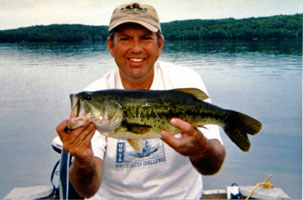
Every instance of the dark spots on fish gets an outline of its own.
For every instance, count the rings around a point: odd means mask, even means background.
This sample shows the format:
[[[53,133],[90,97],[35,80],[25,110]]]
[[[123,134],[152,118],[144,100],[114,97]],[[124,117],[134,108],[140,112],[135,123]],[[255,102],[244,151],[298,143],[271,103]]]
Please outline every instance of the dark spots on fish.
[[[122,127],[127,128],[125,129],[129,132],[131,132],[135,134],[144,134],[151,130],[152,127],[148,125],[133,123],[128,123],[122,122]]]
[[[153,112],[150,112],[149,115],[150,118],[158,118],[158,117],[157,113]]]

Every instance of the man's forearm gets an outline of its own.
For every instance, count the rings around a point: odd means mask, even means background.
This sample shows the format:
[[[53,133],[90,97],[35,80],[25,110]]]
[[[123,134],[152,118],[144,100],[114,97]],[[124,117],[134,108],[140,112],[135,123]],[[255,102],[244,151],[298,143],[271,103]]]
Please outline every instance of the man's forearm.
[[[223,163],[226,154],[224,146],[217,140],[215,139],[211,139],[213,140],[209,140],[209,146],[208,151],[204,153],[201,157],[190,157],[191,162],[193,165],[201,174],[206,175],[212,175],[218,172],[220,169]]]
[[[70,174],[69,172],[71,182],[74,187],[80,196],[87,198],[92,197],[98,190],[101,184],[102,164],[102,160],[98,159],[99,158],[94,158],[91,163],[81,164],[75,159],[72,164],[70,170]]]

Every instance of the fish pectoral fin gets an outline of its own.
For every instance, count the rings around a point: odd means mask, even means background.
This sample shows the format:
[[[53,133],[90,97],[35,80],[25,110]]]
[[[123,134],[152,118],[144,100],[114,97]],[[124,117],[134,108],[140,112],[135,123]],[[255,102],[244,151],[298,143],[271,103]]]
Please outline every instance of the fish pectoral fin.
[[[140,138],[139,140],[133,139],[129,139],[127,140],[128,142],[132,147],[133,148],[139,153],[142,153],[143,146],[143,142]]]
[[[200,100],[205,101],[203,100],[209,99],[209,97],[206,93],[199,89],[195,88],[179,88],[177,89],[173,89],[174,91],[178,91],[186,93],[191,95],[195,97]]]

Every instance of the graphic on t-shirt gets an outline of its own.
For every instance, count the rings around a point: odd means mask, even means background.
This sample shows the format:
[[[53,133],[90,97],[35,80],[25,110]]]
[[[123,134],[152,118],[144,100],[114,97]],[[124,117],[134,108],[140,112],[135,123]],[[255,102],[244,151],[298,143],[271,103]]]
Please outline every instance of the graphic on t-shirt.
[[[144,147],[143,145],[142,153],[140,153],[136,151],[125,141],[118,141],[117,144],[116,165],[116,168],[125,169],[141,168],[149,166],[156,165],[163,163],[166,161],[164,148],[164,144],[161,140],[157,139],[153,139],[151,140],[145,140],[143,141]]]

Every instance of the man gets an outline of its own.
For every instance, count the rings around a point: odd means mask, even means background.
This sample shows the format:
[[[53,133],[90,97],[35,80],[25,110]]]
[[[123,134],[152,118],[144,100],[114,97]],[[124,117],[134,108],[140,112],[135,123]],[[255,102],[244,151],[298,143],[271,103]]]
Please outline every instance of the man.
[[[180,135],[172,136],[163,130],[161,139],[151,139],[145,141],[142,153],[135,152],[126,141],[106,137],[97,132],[93,123],[75,129],[70,132],[64,132],[68,124],[68,120],[61,122],[57,127],[57,131],[63,143],[63,148],[72,154],[74,159],[70,169],[70,180],[77,192],[84,197],[100,197],[104,199],[136,199],[154,198],[177,199],[200,199],[202,188],[202,181],[201,174],[210,175],[219,171],[225,156],[225,149],[222,145],[217,126],[207,126],[207,129],[199,129],[180,119],[175,118],[171,120],[171,124],[180,130]],[[134,4],[122,5],[116,8],[112,15],[109,27],[110,36],[107,40],[108,48],[118,67],[107,74],[102,78],[89,85],[85,90],[94,90],[118,88],[123,89],[155,89],[159,90],[177,88],[196,87],[206,92],[204,85],[198,74],[188,68],[178,67],[170,63],[157,61],[163,47],[164,41],[161,31],[160,23],[156,12],[153,6]]]

